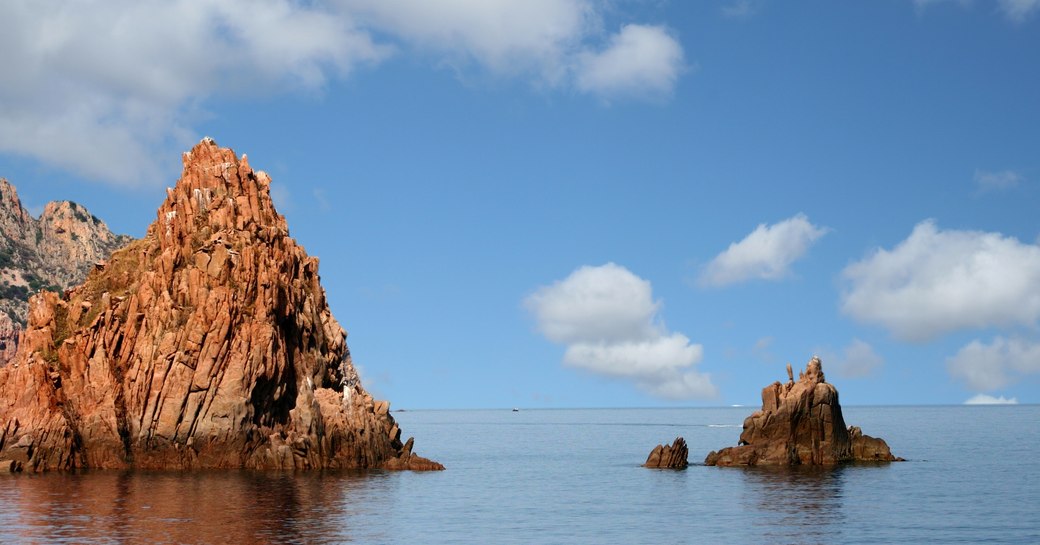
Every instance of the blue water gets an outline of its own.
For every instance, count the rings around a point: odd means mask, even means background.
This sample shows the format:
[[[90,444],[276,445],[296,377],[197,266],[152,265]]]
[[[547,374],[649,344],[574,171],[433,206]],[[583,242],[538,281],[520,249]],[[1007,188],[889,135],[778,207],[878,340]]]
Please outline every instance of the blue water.
[[[101,472],[0,477],[0,543],[756,543],[1019,543],[1040,544],[1040,406],[844,407],[846,421],[884,439],[909,462],[875,466],[850,466],[829,470],[766,470],[692,466],[683,472],[639,468],[653,446],[684,435],[689,445],[691,462],[699,463],[708,451],[735,443],[749,408],[484,411],[418,411],[395,414],[407,434],[416,436],[416,450],[447,465],[447,471],[427,473],[392,472],[280,473],[230,472],[175,473]]]

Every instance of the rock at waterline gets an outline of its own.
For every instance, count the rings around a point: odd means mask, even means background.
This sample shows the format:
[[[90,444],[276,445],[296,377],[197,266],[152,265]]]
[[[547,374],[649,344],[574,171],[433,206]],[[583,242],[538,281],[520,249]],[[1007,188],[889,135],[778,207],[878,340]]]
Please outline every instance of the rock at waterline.
[[[183,176],[168,193],[145,237],[113,253],[104,266],[94,268],[83,284],[62,296],[46,290],[31,299],[27,325],[12,365],[0,368],[0,459],[13,461],[31,472],[88,468],[192,469],[201,468],[301,469],[338,468],[441,469],[441,465],[411,453],[385,402],[377,402],[363,389],[346,345],[346,333],[330,312],[318,273],[318,262],[290,237],[285,219],[273,208],[267,175],[207,138],[183,155]]]
[[[864,435],[857,426],[846,428],[841,409],[837,389],[825,381],[821,360],[814,355],[795,383],[790,364],[787,368],[789,381],[785,384],[776,381],[762,390],[762,408],[745,419],[738,446],[711,452],[705,459],[705,465],[713,466],[800,465],[832,465],[840,463],[861,461],[880,462],[903,461],[892,454],[885,440]]]
[[[663,445],[658,445],[652,450],[643,466],[648,468],[665,469],[685,469],[688,465],[688,449],[685,441],[683,437],[677,437],[671,446]]]

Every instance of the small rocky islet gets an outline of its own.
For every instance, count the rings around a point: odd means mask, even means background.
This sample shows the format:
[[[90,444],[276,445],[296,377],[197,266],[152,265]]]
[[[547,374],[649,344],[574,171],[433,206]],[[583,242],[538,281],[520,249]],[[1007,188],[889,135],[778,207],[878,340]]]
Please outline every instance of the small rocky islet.
[[[825,380],[821,359],[814,355],[795,382],[791,365],[787,365],[788,383],[775,382],[762,390],[762,408],[745,419],[738,445],[710,452],[704,460],[705,466],[830,466],[853,462],[891,462],[904,460],[892,454],[885,440],[866,435],[856,426],[845,427],[837,389]],[[688,450],[684,438],[678,437],[671,446],[659,445],[652,450],[643,466],[650,468],[682,469],[686,467]]]
[[[166,197],[145,237],[118,250],[92,270],[84,283],[61,294],[45,290],[32,297],[17,351],[0,372],[0,467],[33,472],[86,469],[186,469],[219,468],[280,469],[369,468],[439,471],[444,466],[412,453],[413,440],[404,441],[385,401],[376,401],[363,389],[346,344],[346,333],[331,314],[318,275],[318,262],[290,237],[284,217],[277,213],[270,196],[268,175],[251,169],[246,159],[206,138],[183,156],[183,175]]]
[[[795,382],[791,365],[787,366],[788,379],[786,383],[775,382],[762,390],[762,408],[745,419],[738,445],[709,453],[703,463],[710,466],[785,466],[808,465],[828,466],[849,462],[880,462],[903,461],[891,453],[890,448],[884,440],[864,435],[857,426],[846,427],[839,401],[838,390],[831,384],[826,382],[820,358],[813,356]]]

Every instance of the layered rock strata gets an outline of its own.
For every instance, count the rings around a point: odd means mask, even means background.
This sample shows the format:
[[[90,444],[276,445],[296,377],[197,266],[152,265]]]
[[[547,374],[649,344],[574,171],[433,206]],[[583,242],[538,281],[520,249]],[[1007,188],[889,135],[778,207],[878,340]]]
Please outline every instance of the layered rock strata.
[[[902,460],[892,455],[884,440],[863,435],[858,427],[845,427],[837,389],[825,380],[821,360],[814,356],[795,383],[791,366],[787,366],[789,381],[785,384],[776,382],[762,390],[762,408],[745,419],[738,446],[724,448],[707,456],[704,464],[714,466],[797,465],[828,465],[856,461],[886,462]]]
[[[270,197],[268,175],[251,170],[245,157],[205,139],[183,156],[183,176],[168,193],[145,237],[116,252],[81,285],[62,296],[46,291],[32,298],[27,328],[13,363],[0,370],[0,457],[31,471],[112,468],[186,469],[195,468],[350,468],[443,469],[441,465],[414,454],[391,415],[388,402],[373,400],[360,383],[345,341],[347,335],[330,313],[318,274],[318,262],[291,239],[284,218],[276,212]]]
[[[688,465],[688,449],[683,437],[679,437],[674,440],[673,445],[658,445],[652,450],[643,466],[648,468],[665,469],[685,469]]]

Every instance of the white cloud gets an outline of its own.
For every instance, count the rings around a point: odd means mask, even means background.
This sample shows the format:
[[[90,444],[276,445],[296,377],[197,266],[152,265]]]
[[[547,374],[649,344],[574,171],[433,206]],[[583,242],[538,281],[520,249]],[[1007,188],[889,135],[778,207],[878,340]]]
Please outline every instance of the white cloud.
[[[283,0],[115,0],[104,2],[66,0],[55,2],[0,2],[0,67],[0,152],[21,155],[101,181],[125,185],[160,184],[164,172],[175,172],[178,152],[199,139],[192,127],[205,116],[206,101],[218,97],[321,90],[328,80],[348,76],[359,66],[379,64],[403,44],[413,45],[409,52],[432,55],[440,62],[470,62],[497,75],[526,78],[553,88],[573,89],[598,95],[655,95],[672,91],[683,52],[677,41],[658,27],[627,25],[617,35],[607,36],[600,23],[605,6],[591,0]],[[616,72],[589,69],[587,57],[617,60]],[[596,54],[600,43],[609,44]]]
[[[593,3],[588,0],[442,0],[435,2],[424,0],[340,0],[340,4],[365,24],[393,35],[425,51],[432,50],[457,62],[474,61],[496,72],[510,74],[532,72],[549,81],[561,81],[566,73],[566,58],[575,49],[580,47],[583,39],[597,28],[599,16]]]
[[[1004,190],[1016,187],[1025,179],[1019,173],[1009,170],[991,172],[976,169],[974,179],[980,191]]]
[[[699,283],[703,286],[723,286],[753,279],[778,280],[790,274],[790,266],[804,255],[812,244],[826,233],[829,229],[812,225],[804,214],[797,215],[772,225],[759,224],[755,230],[739,242],[733,243],[724,251],[707,264],[699,278]]]
[[[96,179],[127,185],[159,182],[161,162],[154,159],[157,150],[179,149],[198,139],[186,125],[198,116],[198,101],[217,94],[255,93],[257,89],[318,88],[330,73],[345,74],[358,64],[378,61],[386,53],[343,17],[320,8],[287,0],[248,1],[244,0],[125,0],[106,2],[7,2],[0,4],[0,35],[5,36],[0,58],[0,151],[27,156]],[[168,165],[174,164],[179,154],[170,152]]]
[[[917,225],[909,237],[891,250],[878,249],[871,255],[846,267],[842,274],[849,285],[842,295],[841,311],[858,320],[883,326],[899,339],[914,341],[924,341],[955,330],[1036,323],[1040,316],[1040,248],[1000,234],[975,231],[939,230],[932,220]]]
[[[661,26],[624,24],[617,33],[605,36],[602,27],[602,6],[590,0],[442,0],[438,2],[423,0],[339,0],[363,24],[388,33],[424,52],[434,52],[456,66],[474,62],[499,74],[533,76],[538,83],[552,87],[574,86],[579,91],[607,98],[620,97],[653,98],[670,95],[684,67],[684,52],[677,39]],[[596,47],[594,43],[605,38],[605,47]]]
[[[970,389],[977,391],[990,391],[1006,386],[1014,381],[1022,375],[1040,373],[1040,343],[1017,338],[1008,339],[998,336],[990,344],[985,344],[978,340],[973,341],[959,350],[957,354],[947,359],[947,368],[952,375],[964,381]]]
[[[666,96],[671,93],[685,65],[682,46],[663,27],[630,24],[624,26],[619,33],[612,37],[607,48],[598,52],[585,52],[578,57],[577,86],[579,90],[606,97],[619,96]]]
[[[979,394],[965,401],[964,404],[969,405],[1003,405],[1012,404],[1010,405],[1018,404],[1017,398],[1006,398],[1002,396],[996,397],[984,394]]]
[[[758,4],[749,0],[735,0],[728,3],[720,8],[721,13],[726,17],[733,18],[744,18],[749,17],[757,13],[759,7]]]
[[[998,4],[1000,9],[1006,17],[1012,21],[1017,23],[1025,21],[1032,13],[1040,9],[1040,0],[998,0]]]
[[[1014,23],[1022,23],[1035,11],[1040,7],[1040,0],[997,0],[998,10],[1006,18]],[[963,8],[970,8],[972,5],[972,0],[913,0],[913,4],[919,14],[932,5],[948,3],[954,3],[958,4]]]
[[[832,367],[840,377],[853,378],[868,376],[884,364],[884,359],[876,353],[871,345],[859,339],[854,339],[843,350],[843,358],[839,359]]]
[[[682,334],[668,332],[658,317],[661,301],[654,301],[650,283],[618,265],[610,263],[597,267],[585,266],[574,271],[568,277],[549,286],[541,287],[525,299],[524,305],[535,316],[539,330],[551,341],[567,345],[563,363],[601,375],[629,380],[652,395],[673,399],[710,398],[718,394],[709,376],[692,370],[703,358],[703,348]]]

